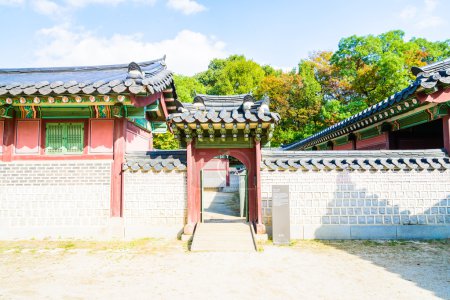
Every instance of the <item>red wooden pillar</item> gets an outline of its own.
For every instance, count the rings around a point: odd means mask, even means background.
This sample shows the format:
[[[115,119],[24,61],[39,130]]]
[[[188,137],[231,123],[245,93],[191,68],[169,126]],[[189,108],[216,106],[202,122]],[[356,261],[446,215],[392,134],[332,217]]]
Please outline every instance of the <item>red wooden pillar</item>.
[[[256,189],[256,212],[257,216],[256,233],[258,234],[262,234],[266,233],[265,226],[262,222],[262,207],[261,184],[261,149],[261,145],[260,141],[256,141],[255,146],[255,171],[256,183],[255,181]]]
[[[230,186],[230,166],[229,159],[227,159],[226,164],[226,186]]]
[[[122,217],[123,197],[123,175],[122,166],[124,162],[125,148],[125,135],[127,122],[125,118],[114,118],[114,131],[113,135],[114,139],[113,150],[112,180],[111,183],[112,184],[111,191],[112,189],[111,198],[111,217]]]
[[[195,228],[195,224],[197,220],[196,203],[196,199],[195,182],[196,178],[195,174],[196,170],[196,165],[194,153],[194,147],[192,141],[187,144],[187,223],[184,228],[184,234],[191,235],[193,234]]]
[[[443,117],[443,137],[444,147],[448,154],[450,155],[450,115],[447,115]]]
[[[12,160],[14,150],[14,146],[15,126],[16,122],[15,118],[9,118],[4,120],[3,144],[3,161],[6,162],[11,162]]]

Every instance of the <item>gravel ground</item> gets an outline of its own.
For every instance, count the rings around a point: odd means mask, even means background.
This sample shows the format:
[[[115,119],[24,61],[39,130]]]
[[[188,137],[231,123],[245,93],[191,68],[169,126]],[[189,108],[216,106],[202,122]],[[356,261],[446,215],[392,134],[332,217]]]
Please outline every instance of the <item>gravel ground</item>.
[[[184,242],[161,240],[141,240],[127,243],[100,243],[75,241],[61,242],[37,241],[13,242],[0,242],[0,299],[191,299],[309,299],[450,299],[450,242],[380,242],[358,241],[336,242],[300,241],[288,247],[264,245],[264,251],[252,253],[189,253]]]

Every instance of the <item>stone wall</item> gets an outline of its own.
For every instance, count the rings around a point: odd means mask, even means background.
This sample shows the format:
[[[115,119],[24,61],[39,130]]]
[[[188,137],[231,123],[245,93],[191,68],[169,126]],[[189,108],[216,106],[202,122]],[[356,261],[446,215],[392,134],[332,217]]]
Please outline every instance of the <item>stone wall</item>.
[[[124,176],[124,208],[125,238],[149,237],[147,236],[158,237],[166,236],[175,237],[182,229],[186,222],[187,210],[186,172],[178,170],[168,171],[169,170],[156,171],[153,169],[147,172],[141,171],[133,172],[129,170],[125,171]]]
[[[262,198],[264,222],[271,231],[272,185],[289,185],[291,230],[291,237],[297,239],[301,238],[336,239],[403,239],[422,238],[429,239],[450,237],[450,169],[393,170],[306,170],[298,169],[272,170],[264,169],[261,174]]]
[[[80,238],[96,238],[108,236],[110,222],[111,168],[112,160],[80,161],[19,161],[8,163],[0,163],[0,239],[21,238],[42,238],[46,237],[57,238],[73,237]]]

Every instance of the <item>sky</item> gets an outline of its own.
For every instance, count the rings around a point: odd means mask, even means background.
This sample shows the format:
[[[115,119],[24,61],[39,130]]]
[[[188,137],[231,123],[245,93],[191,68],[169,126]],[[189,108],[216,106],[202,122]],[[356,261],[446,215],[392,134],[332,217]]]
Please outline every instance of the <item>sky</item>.
[[[317,0],[313,1],[289,0],[144,0],[0,0],[0,68],[68,66],[112,64],[146,61],[165,56],[169,69],[179,74],[190,75],[206,70],[211,58],[224,58],[231,54],[241,54],[261,64],[268,64],[286,71],[296,67],[299,61],[306,58],[316,50],[336,50],[340,39],[353,35],[379,34],[391,30],[399,29],[405,31],[407,40],[413,37],[423,37],[433,41],[450,39],[450,24],[445,15],[449,8],[449,0]]]

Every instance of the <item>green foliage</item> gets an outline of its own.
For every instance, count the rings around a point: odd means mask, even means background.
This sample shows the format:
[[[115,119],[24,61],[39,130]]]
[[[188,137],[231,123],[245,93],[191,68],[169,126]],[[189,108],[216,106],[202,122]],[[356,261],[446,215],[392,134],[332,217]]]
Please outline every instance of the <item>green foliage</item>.
[[[432,43],[423,39],[413,39],[405,41],[403,31],[398,30],[384,33],[377,36],[370,35],[366,36],[353,36],[340,40],[338,49],[333,55],[330,62],[336,67],[333,76],[347,83],[348,92],[342,100],[349,101],[360,100],[364,101],[369,105],[375,104],[402,89],[414,78],[409,69],[413,66],[421,66],[448,57],[450,53],[449,41]]]
[[[240,55],[232,55],[225,59],[213,59],[206,70],[193,77],[176,76],[175,81],[179,99],[183,102],[192,102],[194,92],[221,95],[253,92],[257,100],[266,94],[271,100],[271,110],[279,113],[282,119],[275,130],[271,146],[277,146],[304,138],[353,115],[373,104],[383,100],[406,87],[415,78],[410,71],[411,66],[421,66],[450,57],[450,40],[433,42],[417,37],[406,42],[404,31],[396,30],[377,35],[352,36],[341,39],[336,52],[319,51],[312,54],[308,59],[300,61],[298,68],[286,73],[267,65],[261,65]],[[170,134],[155,136],[155,147],[163,149],[172,149],[178,145]]]
[[[185,76],[181,75],[175,75],[174,78],[176,85],[177,96],[179,101],[187,103],[191,103],[196,94],[202,94],[206,93],[206,87],[198,81],[198,79],[194,77]]]
[[[174,136],[171,132],[167,132],[163,134],[155,134],[153,138],[153,142],[154,148],[162,150],[169,150],[178,149],[179,145],[178,141],[174,138]]]
[[[256,89],[267,72],[275,72],[274,68],[264,68],[252,60],[247,60],[243,55],[233,55],[225,59],[215,59],[210,63],[207,71],[201,73],[196,76],[199,81],[200,82],[205,85],[208,94],[226,95],[227,94],[244,94]]]

